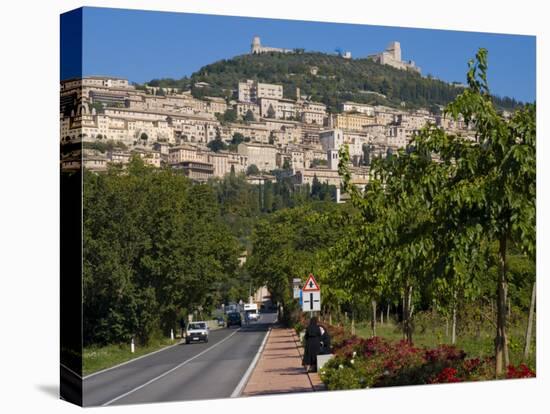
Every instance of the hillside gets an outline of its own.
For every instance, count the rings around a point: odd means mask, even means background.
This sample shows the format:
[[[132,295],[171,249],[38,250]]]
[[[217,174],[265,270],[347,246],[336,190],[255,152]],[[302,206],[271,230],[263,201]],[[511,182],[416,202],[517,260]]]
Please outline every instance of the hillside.
[[[312,100],[325,103],[331,111],[337,111],[339,103],[350,100],[355,102],[398,106],[405,101],[407,108],[424,107],[447,104],[461,92],[460,88],[445,82],[428,77],[424,77],[412,72],[400,70],[365,59],[344,59],[338,56],[319,53],[300,53],[290,54],[273,53],[260,55],[243,55],[206,65],[189,77],[185,77],[179,80],[169,79],[155,79],[148,83],[152,86],[175,87],[187,90],[191,88],[194,97],[211,96],[234,97],[237,83],[245,79],[255,79],[263,82],[283,84],[285,98],[295,99],[297,86],[303,94],[310,95]],[[496,97],[495,102],[498,107],[505,109],[512,109],[520,104],[513,99]],[[211,87],[196,88],[192,86],[198,82],[207,82]]]

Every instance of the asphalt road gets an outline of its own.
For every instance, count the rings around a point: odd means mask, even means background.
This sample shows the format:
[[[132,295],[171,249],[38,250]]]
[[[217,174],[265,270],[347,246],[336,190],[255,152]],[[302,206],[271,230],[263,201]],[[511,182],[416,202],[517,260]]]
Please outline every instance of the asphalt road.
[[[261,314],[259,322],[252,322],[249,326],[226,328],[210,331],[209,343],[181,344],[104,372],[86,377],[83,382],[83,406],[113,405],[171,401],[223,398],[230,397],[253,360],[270,326],[275,320],[276,314]]]

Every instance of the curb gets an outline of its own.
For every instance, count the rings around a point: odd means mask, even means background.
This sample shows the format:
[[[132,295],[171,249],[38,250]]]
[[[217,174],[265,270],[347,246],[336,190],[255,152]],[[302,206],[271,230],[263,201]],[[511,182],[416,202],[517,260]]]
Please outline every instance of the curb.
[[[272,330],[270,326],[261,344],[259,349],[244,375],[243,376],[237,386],[229,397],[232,398],[240,397],[250,378],[259,360],[261,354],[262,354],[268,339]]]

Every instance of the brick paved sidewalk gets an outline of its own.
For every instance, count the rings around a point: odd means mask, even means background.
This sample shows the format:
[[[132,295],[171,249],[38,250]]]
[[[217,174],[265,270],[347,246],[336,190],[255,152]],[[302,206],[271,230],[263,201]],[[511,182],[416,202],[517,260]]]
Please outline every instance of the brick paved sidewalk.
[[[271,332],[264,349],[252,374],[242,393],[243,396],[301,392],[310,392],[324,388],[317,374],[307,374],[302,364],[302,352],[301,345],[293,329],[274,327]]]

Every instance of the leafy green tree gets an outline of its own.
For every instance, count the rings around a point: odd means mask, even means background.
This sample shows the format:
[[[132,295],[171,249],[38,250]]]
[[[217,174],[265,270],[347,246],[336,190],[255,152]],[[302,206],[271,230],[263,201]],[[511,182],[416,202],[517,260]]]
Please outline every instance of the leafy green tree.
[[[214,152],[218,152],[222,150],[226,150],[227,148],[227,144],[225,144],[221,138],[215,138],[214,140],[210,141],[207,145],[207,146],[210,150]]]
[[[231,142],[231,144],[237,145],[241,143],[246,141],[246,139],[243,134],[239,133],[240,132],[235,132],[233,135]]]
[[[252,110],[249,109],[246,113],[244,117],[244,120],[247,122],[252,122],[256,121],[254,114],[252,111]]]
[[[200,306],[209,309],[220,303],[225,285],[238,274],[239,243],[222,220],[214,189],[206,185],[194,185],[185,177],[169,169],[158,169],[147,166],[136,155],[125,169],[113,167],[105,174],[84,173],[83,212],[83,269],[84,345],[125,342],[135,336],[138,341],[145,342],[160,334],[167,335],[176,324],[178,315],[184,310],[191,311]]]
[[[470,67],[467,77],[469,86],[445,111],[457,120],[461,116],[476,128],[476,143],[433,126],[426,126],[407,150],[375,162],[372,169],[372,179],[363,197],[350,183],[351,176],[347,166],[349,156],[345,147],[341,152],[340,172],[344,182],[344,189],[351,194],[352,201],[362,213],[359,225],[367,243],[354,247],[343,245],[344,269],[352,269],[345,279],[355,283],[366,283],[364,277],[375,274],[378,280],[400,285],[403,295],[404,331],[408,340],[412,342],[412,291],[415,286],[431,286],[439,299],[455,309],[460,296],[472,301],[491,277],[492,256],[491,245],[496,240],[497,276],[495,281],[497,304],[495,351],[495,372],[498,377],[509,362],[507,343],[508,269],[509,243],[513,242],[530,259],[535,260],[535,159],[535,107],[530,105],[518,111],[509,121],[499,115],[493,104],[487,85],[487,51],[480,49]],[[374,251],[382,261],[370,256]]]
[[[237,113],[235,109],[230,108],[228,109],[227,109],[223,115],[223,121],[228,122],[236,122],[237,120]]]
[[[246,175],[257,175],[261,172],[255,164],[252,164],[248,166],[246,171]]]
[[[270,104],[267,111],[267,118],[275,118],[276,113],[275,112],[274,108],[273,108],[272,104]]]

